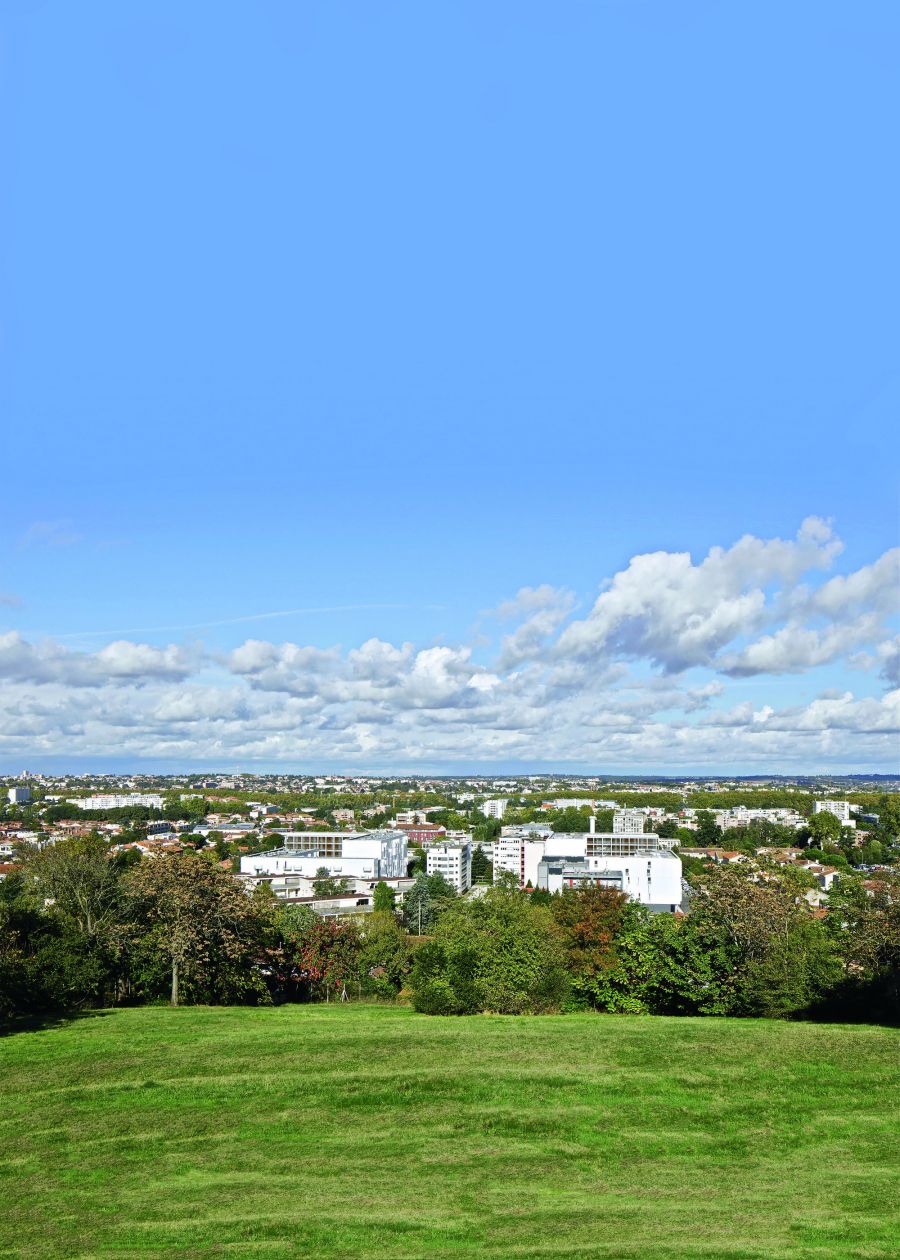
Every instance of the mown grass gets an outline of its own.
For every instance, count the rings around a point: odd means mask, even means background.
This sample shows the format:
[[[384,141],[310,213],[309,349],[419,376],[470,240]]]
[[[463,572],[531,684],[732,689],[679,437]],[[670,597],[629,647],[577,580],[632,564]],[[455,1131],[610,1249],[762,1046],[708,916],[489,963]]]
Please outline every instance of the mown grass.
[[[1,1040],[0,1255],[31,1257],[382,1257],[392,1260],[438,1257],[730,1257],[895,1257],[899,1251],[900,1035],[884,1028],[747,1021],[578,1016],[439,1019],[391,1008],[322,1006],[269,1009],[147,1009],[110,1012]]]

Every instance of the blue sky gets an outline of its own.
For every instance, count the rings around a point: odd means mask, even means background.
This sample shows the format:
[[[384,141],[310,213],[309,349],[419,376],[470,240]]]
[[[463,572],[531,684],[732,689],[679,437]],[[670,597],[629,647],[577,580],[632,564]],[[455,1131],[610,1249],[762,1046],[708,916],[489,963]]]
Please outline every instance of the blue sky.
[[[898,544],[897,419],[900,402],[896,55],[900,25],[897,4],[551,3],[67,3],[8,0],[0,8],[0,141],[6,188],[0,208],[0,407],[5,475],[0,503],[0,684],[5,690],[0,765],[200,762],[399,769],[551,764],[637,770],[897,768],[896,564],[872,571],[851,609],[831,587],[827,610],[795,592],[874,567]],[[827,521],[842,545],[809,565],[768,563],[699,597],[654,570],[636,609],[591,611],[601,587],[649,552],[703,557],[744,537],[794,540],[808,517]],[[750,592],[746,618],[690,659],[662,657],[653,645]],[[415,652],[454,652],[453,680],[416,690]],[[380,686],[346,655],[373,639],[414,654],[379,664]],[[748,674],[739,653],[786,627],[792,643],[755,651],[764,669]],[[247,639],[270,645],[280,665],[266,682],[261,657],[233,659]],[[528,622],[533,655],[514,664],[502,640]],[[293,656],[283,645],[338,651],[336,663]],[[544,585],[500,619],[485,612]],[[572,663],[570,621],[587,624]],[[671,708],[651,707],[674,678]],[[499,683],[470,686],[479,670]]]

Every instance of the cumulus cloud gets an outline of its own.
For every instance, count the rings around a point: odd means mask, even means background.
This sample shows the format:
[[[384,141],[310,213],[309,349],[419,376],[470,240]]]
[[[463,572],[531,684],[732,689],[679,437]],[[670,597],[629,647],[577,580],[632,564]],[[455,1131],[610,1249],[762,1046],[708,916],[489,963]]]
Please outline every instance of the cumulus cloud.
[[[518,592],[515,598],[500,605],[496,611],[497,617],[506,620],[524,618],[515,630],[503,639],[499,662],[500,669],[507,670],[541,655],[545,646],[574,608],[577,600],[572,592],[544,585],[537,588],[524,587]]]
[[[106,646],[94,654],[70,650],[50,640],[35,644],[26,640],[16,631],[0,635],[0,678],[37,683],[62,682],[74,686],[99,686],[111,681],[137,682],[149,679],[176,679],[186,677],[192,668],[191,654],[183,647],[172,645],[162,648],[120,640]]]
[[[687,553],[658,552],[635,557],[605,583],[588,613],[575,621],[576,597],[551,585],[524,587],[490,614],[494,637],[474,643],[394,644],[373,636],[346,649],[250,638],[222,656],[174,644],[162,648],[120,637],[95,652],[74,651],[49,640],[33,643],[14,632],[0,636],[0,745],[11,758],[45,753],[195,760],[396,767],[521,761],[604,767],[794,766],[804,768],[892,763],[896,756],[900,641],[888,624],[896,599],[898,552],[890,552],[855,572],[822,578],[842,549],[827,521],[810,517],[791,540],[746,537],[695,562]],[[748,702],[745,689],[844,660],[868,668],[870,688],[877,669],[891,690],[881,697],[826,690],[804,705],[778,703],[776,690]]]
[[[874,613],[845,624],[836,624],[820,629],[805,627],[794,622],[781,628],[775,633],[763,636],[738,653],[722,658],[719,667],[723,672],[736,677],[767,673],[772,674],[797,673],[834,661],[862,642],[869,642],[878,635],[882,619]]]
[[[880,672],[883,679],[892,687],[900,687],[900,634],[891,640],[881,643],[877,649],[877,657],[880,663]]]
[[[865,608],[885,615],[900,612],[900,547],[886,552],[875,562],[845,576],[835,576],[810,593],[804,591],[800,608],[808,615],[819,613],[835,618],[852,617]]]
[[[248,640],[228,655],[227,666],[233,673],[246,678],[252,687],[270,691],[281,691],[301,696],[314,694],[338,665],[340,658],[339,650],[335,648],[325,650],[314,647],[304,647],[289,643],[279,645],[261,640]]]
[[[551,609],[564,609],[569,610],[574,606],[575,598],[571,591],[546,584],[536,587],[522,587],[513,598],[503,601],[487,615],[493,616],[500,620],[513,620]]]
[[[598,597],[589,615],[565,628],[557,644],[558,654],[586,658],[610,654],[632,659],[646,659],[670,673],[713,663],[718,652],[740,635],[752,633],[764,625],[768,615],[766,589],[772,582],[792,583],[810,569],[827,569],[843,548],[826,521],[812,517],[804,521],[795,540],[762,540],[747,534],[729,549],[714,546],[702,562],[695,565],[688,553],[658,552],[634,557],[626,570],[618,572]]]

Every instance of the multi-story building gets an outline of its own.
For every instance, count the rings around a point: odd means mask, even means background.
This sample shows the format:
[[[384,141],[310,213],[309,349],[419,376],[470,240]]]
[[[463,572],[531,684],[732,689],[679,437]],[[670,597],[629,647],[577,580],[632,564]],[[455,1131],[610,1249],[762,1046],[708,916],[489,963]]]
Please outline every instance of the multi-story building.
[[[504,871],[516,874],[521,887],[529,885],[555,892],[589,882],[614,888],[654,910],[674,911],[682,902],[681,862],[655,834],[588,833],[559,833],[530,838],[523,834],[502,836],[495,841],[494,879],[498,881]]]
[[[669,850],[660,846],[658,837],[652,834],[628,835],[606,833],[594,835],[555,835],[538,867],[537,887],[553,892],[589,884],[598,885],[616,890],[654,911],[674,912],[681,904],[683,896],[681,860]]]
[[[749,808],[745,806],[736,806],[728,809],[713,811],[714,820],[723,831],[730,828],[746,826],[755,821],[764,821],[786,826],[800,827],[806,820],[795,811],[787,808]],[[691,811],[692,816],[697,812]]]
[[[814,802],[813,807],[814,814],[828,812],[837,817],[843,825],[847,825],[851,822],[850,815],[850,802],[842,800],[823,800]]]
[[[157,794],[135,793],[126,794],[103,794],[79,798],[68,799],[66,803],[87,810],[102,810],[140,806],[161,810],[163,805],[162,795]]]
[[[490,818],[502,819],[505,813],[508,803],[508,798],[498,798],[486,800],[480,806],[482,814]]]
[[[561,797],[542,802],[542,808],[562,810],[571,808],[605,809],[616,807],[616,802],[607,800],[600,800],[593,798],[573,798]]]
[[[398,830],[402,830],[407,835],[409,844],[419,846],[425,846],[439,840],[447,834],[445,827],[432,824],[411,826],[398,825]]]
[[[472,845],[470,841],[460,841],[432,845],[426,852],[427,875],[442,874],[460,895],[467,892],[471,886]]]
[[[261,877],[276,876],[294,876],[297,882],[314,878],[320,869],[325,868],[331,877],[370,880],[402,878],[406,875],[407,855],[407,837],[402,831],[373,831],[356,833],[332,832],[289,832],[282,835],[283,847],[268,852],[241,856],[241,874]]]
[[[623,835],[641,835],[644,830],[645,815],[643,811],[634,809],[614,811],[613,818],[613,833]]]
[[[493,875],[495,883],[506,873],[515,875],[520,886],[524,888],[530,883],[532,887],[536,887],[538,863],[544,855],[545,841],[540,835],[529,835],[523,831],[515,834],[501,836],[494,840]]]
[[[30,803],[32,796],[31,789],[26,787],[10,787],[7,792],[8,802],[14,805],[26,804]]]

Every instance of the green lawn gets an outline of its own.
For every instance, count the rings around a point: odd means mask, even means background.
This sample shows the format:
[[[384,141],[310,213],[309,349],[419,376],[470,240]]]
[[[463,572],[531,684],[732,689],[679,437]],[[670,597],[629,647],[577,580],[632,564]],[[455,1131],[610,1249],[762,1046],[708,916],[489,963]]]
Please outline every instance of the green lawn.
[[[0,1256],[187,1256],[392,1258],[459,1257],[895,1257],[900,1247],[900,1034],[879,1028],[744,1021],[581,1016],[432,1018],[393,1008],[323,1006],[270,1009],[146,1009],[100,1013],[61,1026],[1,1038]]]

